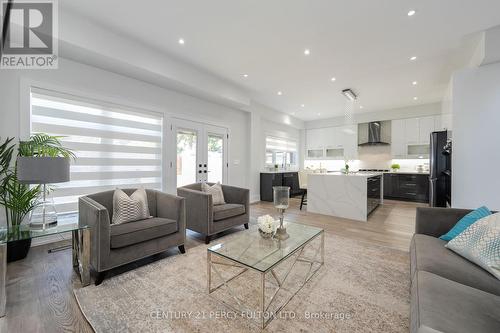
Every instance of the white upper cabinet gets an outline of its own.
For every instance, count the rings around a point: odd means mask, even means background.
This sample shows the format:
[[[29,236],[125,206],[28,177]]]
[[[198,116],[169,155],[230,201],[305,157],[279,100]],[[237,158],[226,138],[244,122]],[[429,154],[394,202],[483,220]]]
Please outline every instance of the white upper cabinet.
[[[404,120],[405,124],[405,138],[407,143],[419,143],[420,132],[419,125],[419,118],[409,118],[411,119],[406,119]]]
[[[357,158],[357,125],[347,125],[345,126],[331,127],[319,129],[308,129],[306,132],[306,149],[308,158],[313,158],[317,159],[321,158],[332,159],[343,159],[345,156],[352,160]],[[323,155],[318,154],[320,149],[323,149]]]
[[[438,117],[431,116],[429,117],[425,117],[419,118],[419,140],[418,142],[422,144],[430,143],[430,135],[434,130],[435,132],[435,119]]]
[[[391,150],[393,158],[427,158],[430,139],[430,134],[434,131],[441,130],[443,123],[441,115],[437,116],[429,116],[425,117],[396,120],[392,120],[391,129],[392,134],[391,141]]]
[[[321,147],[323,146],[322,142],[324,129],[308,129],[306,132],[306,144],[308,148],[316,148]]]
[[[405,124],[405,120],[393,120],[391,124],[391,151],[394,158],[406,158],[406,147]]]
[[[347,125],[341,127],[341,139],[344,150],[344,155],[347,159],[352,160],[357,159],[358,155],[358,125]]]

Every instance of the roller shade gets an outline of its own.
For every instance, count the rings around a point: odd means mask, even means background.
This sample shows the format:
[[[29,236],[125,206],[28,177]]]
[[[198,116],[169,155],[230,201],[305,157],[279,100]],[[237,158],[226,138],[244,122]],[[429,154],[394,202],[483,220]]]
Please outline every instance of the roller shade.
[[[163,118],[162,114],[111,105],[87,100],[74,96],[60,94],[55,92],[33,89],[31,95],[31,123],[32,133],[46,133],[50,135],[62,136],[61,141],[65,147],[72,149],[75,153],[76,159],[71,165],[70,182],[55,185],[53,196],[58,213],[67,213],[77,211],[78,196],[118,188],[132,188],[142,186],[147,188],[162,189],[162,148]]]
[[[267,136],[266,139],[266,151],[290,152],[296,152],[297,150],[297,142],[294,140],[288,139],[269,136]]]

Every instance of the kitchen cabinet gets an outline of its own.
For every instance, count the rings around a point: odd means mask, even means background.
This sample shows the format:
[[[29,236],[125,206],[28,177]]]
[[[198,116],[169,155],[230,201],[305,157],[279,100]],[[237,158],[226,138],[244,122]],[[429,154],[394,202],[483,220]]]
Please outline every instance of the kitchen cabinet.
[[[435,119],[438,117],[431,116],[429,117],[425,117],[419,118],[419,141],[417,141],[421,144],[426,144],[430,143],[430,135],[434,130],[435,132]]]
[[[260,174],[260,200],[272,202],[273,200],[273,186],[290,186],[290,195],[292,196],[302,194],[302,192],[299,187],[298,174],[297,172],[264,172]]]
[[[428,174],[406,174],[386,173],[384,176],[384,198],[409,201],[418,202],[429,202],[429,187]]]
[[[419,143],[420,134],[419,125],[419,118],[409,118],[411,119],[406,119],[404,120],[405,126],[405,139],[406,143]]]
[[[327,159],[342,160],[346,157],[352,160],[357,158],[358,154],[357,125],[348,125],[344,126],[341,126],[318,129],[308,129],[306,132],[306,155],[308,159]]]
[[[405,120],[400,119],[398,120],[393,120],[391,124],[391,150],[393,158],[406,158],[406,148],[405,125]]]
[[[430,134],[434,131],[441,130],[440,126],[443,124],[441,115],[437,116],[433,116],[396,120],[392,120],[391,129],[391,151],[392,157],[396,159],[415,158],[429,158],[429,152]]]
[[[323,148],[308,148],[306,154],[308,159],[324,159],[324,155],[325,153]]]

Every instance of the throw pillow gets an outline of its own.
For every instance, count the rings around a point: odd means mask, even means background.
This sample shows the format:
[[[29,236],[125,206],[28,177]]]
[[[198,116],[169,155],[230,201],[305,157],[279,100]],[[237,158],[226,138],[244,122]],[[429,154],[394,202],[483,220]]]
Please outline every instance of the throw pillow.
[[[151,217],[149,211],[146,192],[144,188],[139,188],[129,196],[125,192],[120,189],[116,189],[113,196],[113,211],[112,224],[118,224],[135,221],[146,219]]]
[[[492,214],[487,207],[483,206],[471,212],[458,221],[456,225],[450,230],[445,234],[439,237],[441,240],[450,241],[457,236],[471,225],[482,218]]]
[[[488,271],[498,279],[500,279],[500,213],[496,213],[481,219],[469,227],[462,233],[446,244],[446,247],[472,262],[478,265]]]
[[[212,196],[213,205],[220,205],[225,204],[224,196],[221,184],[219,182],[211,186],[205,183],[202,183],[202,191],[213,195]]]

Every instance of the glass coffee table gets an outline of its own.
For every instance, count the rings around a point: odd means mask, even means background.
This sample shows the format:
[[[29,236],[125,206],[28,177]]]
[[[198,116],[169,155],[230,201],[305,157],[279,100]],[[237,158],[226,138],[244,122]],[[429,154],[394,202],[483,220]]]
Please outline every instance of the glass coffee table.
[[[90,283],[90,230],[89,226],[79,221],[77,213],[72,215],[59,216],[57,225],[43,229],[31,228],[28,224],[23,224],[13,227],[0,227],[0,317],[5,316],[6,294],[5,286],[6,282],[7,258],[7,245],[12,242],[65,233],[72,232],[72,257],[73,265],[80,275],[82,286],[88,286]]]
[[[265,328],[280,312],[321,267],[324,263],[324,230],[319,228],[295,223],[285,223],[286,229],[290,237],[285,240],[277,240],[273,238],[263,238],[256,227],[252,227],[250,230],[238,233],[228,241],[211,246],[207,250],[208,293],[213,294],[216,290],[224,289],[232,302],[218,299],[231,309],[240,313],[253,313],[253,317],[258,318],[261,328]],[[256,272],[260,275],[258,291],[259,305],[257,311],[250,306],[232,286],[231,282],[248,271]],[[279,304],[274,304],[278,299],[277,295],[286,288],[288,292],[291,288],[283,286],[288,283],[290,274],[299,264],[302,265],[300,276],[292,281],[296,288],[289,296],[280,298]],[[238,270],[229,277],[223,277],[224,269]],[[265,293],[271,289],[271,294],[268,298]],[[272,303],[276,310],[270,311]],[[221,282],[215,284],[214,278]],[[272,288],[265,285],[272,283]]]

